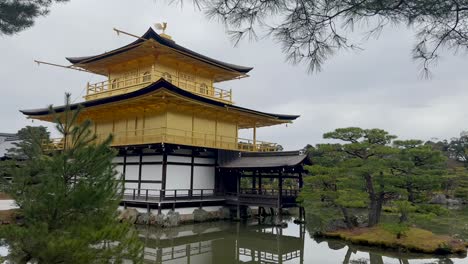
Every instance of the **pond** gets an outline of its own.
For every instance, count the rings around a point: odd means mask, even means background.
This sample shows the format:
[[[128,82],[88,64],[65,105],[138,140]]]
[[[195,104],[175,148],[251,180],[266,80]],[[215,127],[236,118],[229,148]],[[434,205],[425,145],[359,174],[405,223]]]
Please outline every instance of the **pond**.
[[[284,228],[272,226],[268,220],[261,222],[257,220],[246,222],[230,222],[226,221],[187,225],[174,228],[161,229],[155,228],[139,227],[140,234],[145,243],[145,263],[186,264],[251,263],[301,263],[334,264],[338,263],[361,264],[405,264],[454,263],[459,264],[468,262],[468,258],[459,256],[443,257],[429,255],[404,253],[376,248],[355,246],[336,240],[322,240],[314,239],[309,232],[307,226],[293,223],[292,219],[286,219],[288,226]]]

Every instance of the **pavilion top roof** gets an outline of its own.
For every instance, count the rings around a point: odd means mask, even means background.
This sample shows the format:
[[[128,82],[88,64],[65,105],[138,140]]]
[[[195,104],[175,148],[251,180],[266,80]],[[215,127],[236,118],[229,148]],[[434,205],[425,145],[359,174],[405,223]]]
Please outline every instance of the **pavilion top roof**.
[[[104,74],[97,65],[100,62],[112,58],[139,48],[140,56],[142,51],[148,53],[154,52],[155,48],[161,48],[165,50],[165,52],[173,53],[186,58],[197,61],[209,66],[214,67],[220,70],[229,72],[234,75],[241,76],[246,74],[254,68],[241,66],[214,59],[196,52],[175,43],[176,42],[169,38],[164,34],[158,34],[150,27],[143,35],[133,42],[129,44],[111,51],[96,55],[79,57],[67,57],[66,59],[77,67],[83,68],[99,74]]]

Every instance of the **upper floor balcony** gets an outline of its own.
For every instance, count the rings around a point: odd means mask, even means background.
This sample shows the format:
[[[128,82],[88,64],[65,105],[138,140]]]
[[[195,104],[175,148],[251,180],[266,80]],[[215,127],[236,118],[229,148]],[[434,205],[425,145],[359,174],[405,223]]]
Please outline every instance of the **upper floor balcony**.
[[[128,93],[145,87],[157,81],[162,78],[180,88],[201,96],[226,103],[232,104],[232,90],[224,90],[204,83],[200,83],[183,76],[175,76],[168,73],[159,71],[153,68],[147,71],[125,76],[126,77],[115,78],[92,84],[88,83],[87,86],[85,99],[90,100],[122,94]]]
[[[252,139],[224,136],[185,130],[162,127],[161,128],[141,129],[135,130],[114,132],[111,146],[128,146],[158,143],[165,143],[185,145],[221,149],[250,152],[268,152],[279,151],[279,144]],[[57,138],[43,143],[44,147],[47,151],[63,149],[66,143],[63,138]],[[97,134],[97,141],[103,141],[108,137],[109,133],[104,134]]]

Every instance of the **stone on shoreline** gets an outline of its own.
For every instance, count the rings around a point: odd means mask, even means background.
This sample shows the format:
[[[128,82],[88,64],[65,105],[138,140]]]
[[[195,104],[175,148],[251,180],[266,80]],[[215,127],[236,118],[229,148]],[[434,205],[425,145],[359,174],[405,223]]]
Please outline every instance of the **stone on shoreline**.
[[[118,217],[119,220],[121,221],[125,221],[131,224],[135,224],[138,218],[139,214],[139,213],[136,209],[132,208],[127,208],[122,211]]]
[[[209,220],[210,218],[210,216],[208,212],[202,209],[195,209],[193,212],[193,218],[194,222],[204,222]]]

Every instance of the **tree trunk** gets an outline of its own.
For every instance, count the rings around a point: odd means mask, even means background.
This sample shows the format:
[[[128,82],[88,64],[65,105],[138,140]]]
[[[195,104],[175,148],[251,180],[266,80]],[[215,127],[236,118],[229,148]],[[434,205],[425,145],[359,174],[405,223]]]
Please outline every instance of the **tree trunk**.
[[[349,215],[348,209],[344,207],[340,207],[344,218],[344,220],[346,224],[349,229],[354,227]]]
[[[368,215],[368,226],[371,227],[379,223],[380,218],[380,214],[382,206],[382,202],[380,198],[383,195],[377,195],[375,192],[372,177],[371,175],[367,174],[365,176],[367,192],[368,192],[370,203]]]
[[[399,221],[400,224],[404,223],[408,221],[408,216],[407,212],[402,212],[400,216]]]
[[[373,194],[370,198],[370,205],[368,215],[368,226],[371,227],[377,224],[379,216],[376,214],[378,214],[377,203],[377,198],[376,200]]]
[[[407,183],[406,189],[408,193],[408,200],[410,203],[414,203],[415,201],[415,197],[414,190],[412,184],[413,183]]]

